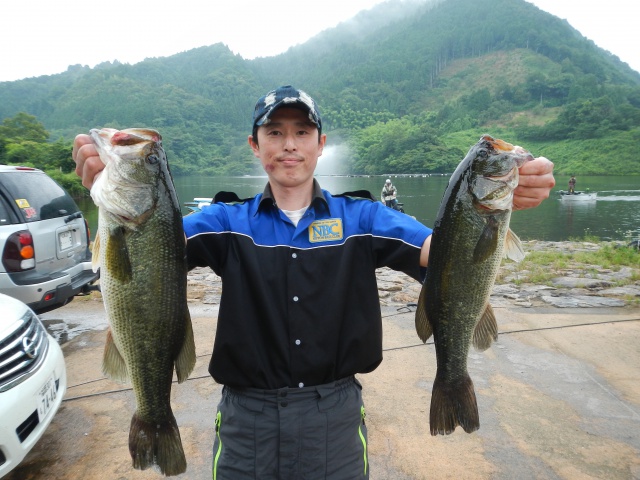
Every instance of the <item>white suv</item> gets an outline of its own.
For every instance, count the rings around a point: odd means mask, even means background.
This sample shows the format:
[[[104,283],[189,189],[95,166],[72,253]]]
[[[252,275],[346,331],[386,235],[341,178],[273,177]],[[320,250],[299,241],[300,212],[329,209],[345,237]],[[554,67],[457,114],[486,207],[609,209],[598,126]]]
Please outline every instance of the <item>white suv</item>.
[[[35,311],[41,313],[64,305],[79,293],[87,293],[99,275],[92,272],[88,225],[77,205],[64,189],[42,171],[34,168],[0,165],[0,292],[21,300]]]
[[[62,350],[54,338],[49,335],[34,312],[23,303],[11,297],[0,294],[0,478],[16,467],[24,458],[42,436],[59,408],[67,387],[66,370]]]

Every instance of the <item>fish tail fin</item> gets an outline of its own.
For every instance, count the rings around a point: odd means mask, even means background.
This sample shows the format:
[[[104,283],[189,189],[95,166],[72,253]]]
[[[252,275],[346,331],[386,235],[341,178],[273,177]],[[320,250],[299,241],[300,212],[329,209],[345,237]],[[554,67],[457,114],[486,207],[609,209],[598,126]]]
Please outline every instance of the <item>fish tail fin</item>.
[[[157,466],[162,474],[166,476],[177,475],[186,471],[186,461],[177,424],[175,418],[171,412],[167,421],[161,424],[144,421],[136,412],[132,418],[129,436],[129,448],[134,469],[144,470],[150,467]]]
[[[196,362],[196,358],[194,337],[192,323],[188,309],[185,309],[185,334],[184,341],[178,354],[175,361],[176,374],[179,383],[185,382],[192,371]]]
[[[416,311],[415,320],[415,325],[417,333],[420,339],[425,343],[430,338],[433,333],[433,330],[426,313],[425,303],[426,295],[426,290],[424,286],[423,286],[420,293],[418,304]]]
[[[479,429],[479,417],[476,398],[472,380],[466,372],[463,377],[453,383],[446,382],[436,374],[432,394],[430,412],[430,431],[432,436],[451,434],[459,424],[467,434]]]
[[[483,314],[476,326],[473,333],[473,340],[472,340],[474,347],[478,350],[483,351],[487,349],[491,346],[492,342],[497,340],[498,336],[498,328],[496,318],[491,305],[487,303]]]
[[[102,365],[102,370],[105,375],[111,379],[119,382],[126,383],[129,381],[129,376],[125,360],[123,358],[114,341],[111,329],[110,327],[107,332],[107,336],[104,351]]]

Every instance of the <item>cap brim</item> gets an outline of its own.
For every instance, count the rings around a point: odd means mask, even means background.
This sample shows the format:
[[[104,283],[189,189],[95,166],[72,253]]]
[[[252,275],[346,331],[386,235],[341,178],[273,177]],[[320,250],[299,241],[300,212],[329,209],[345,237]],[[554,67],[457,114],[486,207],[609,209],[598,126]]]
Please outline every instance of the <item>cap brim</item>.
[[[288,102],[284,100],[281,100],[269,108],[271,109],[267,112],[260,118],[254,122],[254,126],[260,126],[268,124],[271,115],[279,109],[284,107],[289,108],[293,108],[301,110],[307,113],[309,120],[318,127],[318,122],[313,120],[310,115],[311,110],[308,105],[304,102],[300,100],[296,100],[295,102]]]

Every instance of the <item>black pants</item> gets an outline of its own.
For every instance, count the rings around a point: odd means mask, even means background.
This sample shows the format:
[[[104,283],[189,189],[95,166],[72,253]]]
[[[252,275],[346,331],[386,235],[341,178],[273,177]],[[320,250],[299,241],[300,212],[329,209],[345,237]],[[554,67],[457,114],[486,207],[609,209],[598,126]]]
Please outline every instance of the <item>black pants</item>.
[[[330,384],[300,388],[284,388],[276,390],[242,389],[224,387],[216,418],[216,433],[213,449],[213,480],[274,479],[281,480],[324,479],[339,480],[368,479],[367,435],[360,383],[353,376]]]

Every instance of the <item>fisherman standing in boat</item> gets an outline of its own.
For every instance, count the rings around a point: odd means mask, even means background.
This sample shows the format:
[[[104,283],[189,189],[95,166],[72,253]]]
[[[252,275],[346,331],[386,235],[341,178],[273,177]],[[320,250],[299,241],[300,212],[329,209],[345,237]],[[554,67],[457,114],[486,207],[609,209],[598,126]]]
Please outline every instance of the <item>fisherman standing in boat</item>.
[[[571,194],[575,194],[575,191],[576,179],[574,175],[572,175],[569,181],[568,188],[568,193]]]

